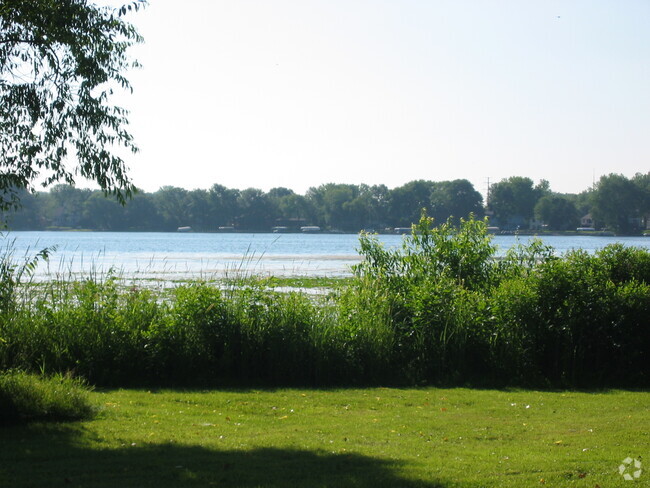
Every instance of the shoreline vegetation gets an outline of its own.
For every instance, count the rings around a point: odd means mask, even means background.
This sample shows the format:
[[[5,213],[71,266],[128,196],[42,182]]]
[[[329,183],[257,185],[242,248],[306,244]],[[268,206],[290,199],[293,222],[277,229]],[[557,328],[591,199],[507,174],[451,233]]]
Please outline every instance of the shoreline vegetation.
[[[439,223],[471,214],[489,218],[493,231],[526,235],[587,231],[604,232],[608,235],[639,235],[650,228],[650,174],[639,173],[632,178],[614,174],[601,177],[597,184],[579,194],[560,194],[552,191],[547,181],[542,180],[536,186],[530,178],[514,176],[490,185],[486,199],[465,179],[446,181],[415,180],[391,189],[385,185],[345,184],[329,183],[310,188],[303,196],[283,187],[273,188],[266,192],[256,188],[238,189],[215,184],[208,189],[188,190],[167,185],[152,193],[137,191],[123,207],[100,192],[63,185],[53,186],[49,192],[19,192],[21,207],[18,211],[0,212],[0,219],[13,230],[73,230],[161,232],[303,232],[356,233],[362,230],[383,233],[407,233],[413,222],[417,222],[422,207]]]
[[[488,233],[495,235],[511,235],[531,237],[556,236],[580,236],[613,237],[619,235],[609,231],[604,230],[584,231],[571,230],[559,231],[537,230],[492,230],[488,228]],[[130,233],[139,232],[166,233],[170,231],[155,231],[125,230],[113,231],[105,230],[63,227],[48,227],[37,231],[42,232],[111,232]],[[206,234],[240,233],[243,234],[273,234],[277,232],[269,231],[229,230],[228,231],[218,230],[211,231],[207,230],[203,231],[195,231],[192,230],[183,232]],[[318,234],[337,234],[358,235],[360,232],[348,231],[340,231],[320,230]],[[392,230],[373,230],[371,233],[382,235],[392,235],[397,233]],[[636,234],[622,234],[619,236],[650,236],[650,231],[640,231]],[[283,234],[303,234],[303,232],[297,231],[284,231]],[[24,232],[36,231],[37,230],[24,230]],[[408,232],[401,232],[398,234],[408,234]]]
[[[247,277],[220,282],[188,281],[161,292],[150,287],[122,286],[117,275],[92,276],[74,281],[30,283],[29,276],[46,253],[18,265],[8,255],[0,265],[0,370],[14,369],[51,374],[74,374],[97,386],[231,386],[235,385],[284,386],[415,385],[559,388],[650,387],[650,365],[643,359],[650,349],[650,336],[647,325],[650,314],[650,251],[613,244],[591,255],[578,249],[557,257],[552,249],[535,240],[517,245],[497,260],[486,222],[472,219],[435,226],[425,215],[399,248],[386,249],[372,234],[360,234],[361,262],[353,267],[352,279]],[[324,293],[309,294],[295,289],[324,289]]]
[[[385,248],[373,234],[360,235],[361,260],[350,279],[245,276],[218,282],[189,281],[161,291],[124,283],[117,274],[95,275],[72,281],[30,282],[31,274],[48,250],[17,264],[6,252],[0,264],[0,482],[9,486],[186,486],[291,487],[334,486],[434,488],[548,486],[628,486],[624,475],[646,477],[645,471],[633,469],[650,446],[647,439],[650,335],[650,251],[614,244],[591,254],[576,249],[560,256],[539,240],[517,245],[498,260],[485,222],[473,219],[434,227],[425,215],[400,248]],[[328,290],[323,294],[307,294],[310,289]]]

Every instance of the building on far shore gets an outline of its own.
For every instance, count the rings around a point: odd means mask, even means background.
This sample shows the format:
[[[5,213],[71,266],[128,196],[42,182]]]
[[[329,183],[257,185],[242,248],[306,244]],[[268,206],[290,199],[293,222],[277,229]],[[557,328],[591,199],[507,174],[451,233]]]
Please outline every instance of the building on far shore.
[[[589,213],[585,215],[580,219],[580,227],[585,228],[595,228],[595,223],[591,213]]]

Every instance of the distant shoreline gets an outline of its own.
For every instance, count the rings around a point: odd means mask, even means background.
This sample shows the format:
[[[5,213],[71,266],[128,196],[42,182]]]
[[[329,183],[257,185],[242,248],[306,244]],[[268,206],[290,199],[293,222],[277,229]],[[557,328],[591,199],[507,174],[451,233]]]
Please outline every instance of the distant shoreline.
[[[43,229],[22,229],[18,230],[4,229],[3,233],[20,232],[59,232],[82,233],[96,232],[97,233],[122,233],[126,234],[137,233],[144,233],[159,234],[170,233],[174,234],[178,233],[209,234],[277,234],[320,235],[324,234],[329,235],[357,235],[364,231],[355,232],[334,230],[323,230],[316,232],[286,231],[278,232],[259,230],[248,230],[244,229],[207,231],[174,231],[176,230],[161,231],[123,230],[117,231],[113,230],[58,228],[47,228]],[[524,230],[500,230],[488,232],[490,235],[517,236],[515,235],[531,237],[562,236],[625,237],[650,237],[650,233],[632,234],[619,234],[609,231],[546,231]],[[367,232],[382,235],[407,235],[409,232],[369,231]]]

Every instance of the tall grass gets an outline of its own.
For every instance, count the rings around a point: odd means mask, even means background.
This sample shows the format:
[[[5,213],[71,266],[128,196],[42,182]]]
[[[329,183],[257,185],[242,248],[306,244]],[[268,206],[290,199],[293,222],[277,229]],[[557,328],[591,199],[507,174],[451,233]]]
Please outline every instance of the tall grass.
[[[222,385],[245,384],[280,385],[406,384],[568,386],[650,386],[650,364],[644,358],[650,350],[650,252],[614,244],[592,255],[577,250],[560,257],[537,241],[518,245],[500,259],[482,220],[461,220],[459,227],[448,223],[435,227],[425,215],[399,249],[387,249],[372,235],[360,236],[361,263],[354,268],[354,278],[334,294],[316,298],[297,293],[281,293],[267,289],[263,281],[250,276],[235,280],[222,289],[201,280],[180,285],[164,296],[152,290],[125,285],[116,274],[94,275],[84,280],[54,280],[37,286],[24,279],[29,269],[19,275],[20,266],[6,261],[0,286],[3,291],[0,313],[0,370],[14,368],[51,373],[72,373],[98,385]]]
[[[8,424],[38,420],[54,421],[87,419],[94,415],[95,409],[89,400],[89,390],[83,381],[64,375],[55,375],[51,377],[43,377],[14,370],[0,372],[0,424]]]
[[[90,279],[76,282],[54,281],[32,290],[30,301],[3,310],[0,320],[0,369],[19,367],[29,371],[70,372],[99,385],[193,385],[245,383],[254,384],[332,384],[355,378],[340,350],[345,347],[333,303],[326,298],[311,298],[301,293],[282,293],[266,290],[257,279],[239,280],[223,290],[201,281],[177,286],[163,298],[154,291],[134,286],[125,287],[110,275],[101,280]]]

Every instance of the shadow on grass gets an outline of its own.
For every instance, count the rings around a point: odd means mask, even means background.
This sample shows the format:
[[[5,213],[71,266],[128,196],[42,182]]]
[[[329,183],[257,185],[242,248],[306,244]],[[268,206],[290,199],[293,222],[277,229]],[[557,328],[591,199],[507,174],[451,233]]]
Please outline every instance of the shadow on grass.
[[[324,451],[308,451],[297,449],[260,448],[249,450],[221,450],[174,443],[141,445],[132,445],[126,440],[122,447],[102,449],[100,439],[95,439],[90,448],[87,435],[79,427],[60,425],[34,425],[0,428],[0,485],[14,488],[27,487],[185,487],[204,487],[208,486],[254,488],[260,487],[277,488],[351,487],[362,488],[445,488],[445,483],[434,481],[411,481],[400,475],[401,463],[349,453],[336,454]]]

